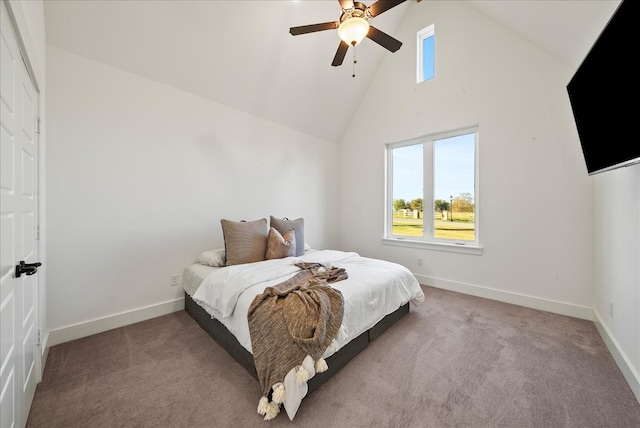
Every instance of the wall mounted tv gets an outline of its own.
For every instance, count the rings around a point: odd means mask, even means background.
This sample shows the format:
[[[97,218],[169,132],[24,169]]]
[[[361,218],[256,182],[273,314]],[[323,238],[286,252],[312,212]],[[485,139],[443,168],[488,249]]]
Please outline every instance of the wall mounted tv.
[[[637,54],[634,25],[638,19],[638,0],[623,0],[620,4],[567,86],[568,93],[588,173],[592,175],[622,167],[640,163],[640,143],[634,133],[639,131],[640,121],[637,122],[637,110],[633,103],[637,101],[638,85],[640,74],[633,62]]]

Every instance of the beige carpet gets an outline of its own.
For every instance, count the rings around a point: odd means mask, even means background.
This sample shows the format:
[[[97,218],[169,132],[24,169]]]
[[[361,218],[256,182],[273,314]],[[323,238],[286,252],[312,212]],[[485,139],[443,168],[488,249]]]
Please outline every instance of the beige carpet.
[[[374,342],[321,387],[305,398],[293,423],[283,412],[271,421],[265,421],[255,412],[261,391],[258,382],[225,353],[184,311],[51,347],[42,382],[38,385],[27,427],[293,427],[640,427],[640,406],[591,322],[432,288],[424,286],[427,302],[411,308],[411,312]]]

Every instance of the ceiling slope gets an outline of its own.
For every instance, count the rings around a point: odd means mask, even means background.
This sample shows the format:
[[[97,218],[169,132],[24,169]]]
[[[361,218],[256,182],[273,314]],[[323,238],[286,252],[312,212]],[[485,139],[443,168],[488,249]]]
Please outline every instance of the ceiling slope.
[[[573,69],[577,69],[610,18],[618,7],[620,0],[467,0],[467,2],[533,43]]]
[[[332,142],[339,141],[384,55],[393,55],[370,40],[363,41],[356,49],[358,60],[353,78],[353,49],[349,49],[342,67],[331,66],[339,41],[336,30],[296,36],[289,34],[289,27],[339,19],[341,11],[338,1],[104,1],[57,1],[45,1],[45,20],[48,44],[182,90]],[[379,29],[394,35],[411,2],[406,2],[372,20]]]
[[[349,49],[343,64],[338,67],[330,66],[339,42],[337,31],[326,31],[296,36],[289,35],[289,27],[338,20],[341,11],[337,0],[317,1],[201,1],[179,0],[165,1],[109,0],[81,1],[45,0],[45,21],[48,44],[286,126],[330,142],[339,142],[382,60],[394,55],[367,38],[356,48],[357,60],[354,79],[353,49]],[[576,69],[619,3],[615,0],[497,1],[465,0],[470,4],[537,45],[571,67]],[[393,37],[411,8],[424,5],[410,0],[373,19],[372,24]],[[412,41],[401,40],[410,47]]]

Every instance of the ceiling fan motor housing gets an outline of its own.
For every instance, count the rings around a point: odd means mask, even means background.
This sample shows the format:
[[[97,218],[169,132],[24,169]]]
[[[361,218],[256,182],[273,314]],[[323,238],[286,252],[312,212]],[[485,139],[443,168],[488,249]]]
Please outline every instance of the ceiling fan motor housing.
[[[367,6],[360,2],[354,2],[353,8],[347,9],[343,9],[340,19],[340,23],[341,23],[350,18],[354,17],[363,18],[367,20],[371,18],[371,15]]]
[[[350,45],[355,46],[366,37],[369,30],[369,26],[368,21],[371,16],[367,7],[367,6],[360,2],[354,2],[352,8],[344,9],[340,17],[340,24],[338,30],[339,37]]]

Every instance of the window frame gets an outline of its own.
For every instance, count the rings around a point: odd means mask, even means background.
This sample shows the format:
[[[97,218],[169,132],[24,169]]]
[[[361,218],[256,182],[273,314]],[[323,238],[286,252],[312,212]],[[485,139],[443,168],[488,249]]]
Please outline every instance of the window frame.
[[[479,219],[479,125],[474,125],[454,130],[425,135],[417,138],[385,144],[385,195],[383,244],[471,254],[479,255],[483,252],[480,244]],[[473,241],[444,239],[435,237],[434,218],[434,174],[435,170],[434,159],[434,143],[438,140],[474,133],[474,187],[473,191],[474,207],[474,225],[475,229]],[[393,234],[393,150],[399,148],[423,143],[423,237],[418,237]],[[429,205],[431,209],[426,210]]]
[[[435,24],[431,24],[417,32],[417,44],[416,42],[417,50],[417,68],[416,83],[420,83],[425,82],[431,80],[435,78]],[[434,37],[434,44],[433,61],[434,65],[433,76],[428,79],[424,79],[424,40],[430,37]]]

